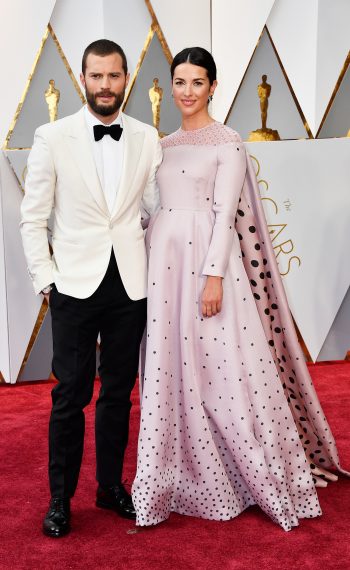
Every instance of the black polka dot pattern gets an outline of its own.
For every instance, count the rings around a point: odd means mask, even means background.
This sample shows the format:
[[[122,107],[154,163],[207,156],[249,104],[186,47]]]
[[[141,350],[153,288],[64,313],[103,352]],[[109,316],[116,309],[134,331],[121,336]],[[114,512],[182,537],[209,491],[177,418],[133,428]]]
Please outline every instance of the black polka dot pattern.
[[[242,190],[242,179],[237,179],[241,161],[246,161],[245,149],[238,135],[225,126],[215,123],[209,127],[190,132],[179,131],[162,140],[164,159],[157,176],[162,206],[152,221],[147,237],[149,264],[148,320],[145,351],[146,363],[142,371],[143,392],[137,475],[132,489],[138,526],[156,524],[166,519],[171,511],[216,520],[225,520],[235,517],[250,505],[257,504],[285,530],[290,530],[302,518],[316,517],[321,514],[308,459],[330,468],[337,460],[334,440],[315,393],[297,341],[262,213],[256,219],[252,213],[259,201],[254,187],[247,178]],[[210,265],[224,272],[223,308],[220,314],[210,319],[202,318],[200,299]],[[220,223],[220,241],[214,238]],[[221,168],[227,168],[224,177],[220,177]],[[186,171],[186,177],[180,177],[182,169]]]

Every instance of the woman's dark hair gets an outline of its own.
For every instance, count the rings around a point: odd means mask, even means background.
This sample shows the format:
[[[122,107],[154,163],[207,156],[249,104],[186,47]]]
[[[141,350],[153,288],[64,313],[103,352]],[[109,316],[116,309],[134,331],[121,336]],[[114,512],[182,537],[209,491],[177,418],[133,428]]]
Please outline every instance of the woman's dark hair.
[[[123,50],[119,45],[114,42],[110,40],[104,39],[99,40],[95,41],[87,46],[84,52],[82,60],[82,72],[85,76],[86,66],[86,62],[87,58],[90,53],[102,57],[116,53],[120,55],[122,59],[122,66],[126,76],[128,70],[127,67],[127,62],[125,54]]]
[[[206,69],[210,85],[216,80],[216,65],[214,60],[211,54],[206,49],[199,47],[193,47],[191,48],[185,48],[175,56],[171,65],[171,77],[173,80],[174,72],[175,68],[179,65],[187,62],[192,64],[198,66],[202,67]]]

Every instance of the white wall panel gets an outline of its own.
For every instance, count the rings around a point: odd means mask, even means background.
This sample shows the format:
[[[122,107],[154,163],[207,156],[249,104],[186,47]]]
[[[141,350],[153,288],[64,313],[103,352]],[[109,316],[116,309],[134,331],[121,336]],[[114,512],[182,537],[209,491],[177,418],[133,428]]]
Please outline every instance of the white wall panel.
[[[337,360],[343,360],[349,350],[350,344],[350,287],[335,318],[335,319],[318,356],[316,361]]]
[[[175,56],[178,52],[187,47],[199,46],[211,51],[211,19],[210,0],[175,0],[151,0],[151,4],[155,13],[172,55]]]
[[[150,13],[144,1],[145,0],[129,0],[126,2],[117,2],[114,0],[104,0],[103,7],[103,14],[104,36],[105,37],[118,43],[124,50],[126,54],[128,62],[128,66],[131,76],[134,73],[147,37],[152,22]]]
[[[81,62],[84,49],[92,42],[96,40],[104,37],[103,0],[95,0],[91,1],[81,0],[57,0],[50,22],[60,44],[71,68],[78,82],[81,69]]]
[[[321,122],[343,66],[350,48],[349,35],[350,11],[350,4],[349,0],[319,0],[318,23],[317,54],[317,71],[315,91],[315,129],[318,129]]]
[[[154,34],[137,76],[135,84],[129,97],[125,108],[125,112],[136,118],[153,126],[153,117],[151,104],[149,96],[149,90],[153,84],[153,78],[157,77],[159,80],[159,85],[163,90],[162,103],[160,113],[160,123],[159,127],[161,132],[168,134],[175,131],[181,123],[181,116],[173,102],[171,95],[171,88],[169,68],[169,64],[163,51],[157,35]]]
[[[307,0],[283,0],[276,3],[270,15],[267,25],[312,132],[316,134],[349,50],[349,37],[348,30],[350,18],[350,2],[346,0]]]
[[[86,2],[86,0],[57,0],[51,19],[51,24],[75,76],[78,81],[81,70],[81,62],[84,49],[92,42],[98,39],[107,38],[121,45],[127,55],[129,71],[133,75],[148,34],[151,24],[151,17],[144,0],[129,0],[127,3],[113,0],[99,0],[92,2]],[[79,22],[78,26],[74,26],[74,22]]]
[[[16,178],[3,152],[0,152],[0,163],[2,187],[3,226],[4,236],[4,245],[3,249],[6,267],[6,282],[8,329],[10,349],[10,367],[8,381],[15,382],[20,369],[42,302],[42,297],[34,295],[32,284],[29,278],[25,261],[19,229],[20,215],[20,205],[23,195]]]
[[[213,114],[217,120],[221,121],[225,120],[248,65],[275,0],[212,0],[212,52],[217,64],[219,86],[215,93],[213,101]]]
[[[242,122],[241,132],[259,127],[259,102],[256,91],[257,82],[249,77],[258,61],[251,58],[266,24],[302,111],[312,131],[316,133],[350,47],[348,28],[350,17],[350,0],[177,0],[75,0],[0,0],[0,47],[3,53],[12,55],[2,59],[0,125],[0,145],[4,142],[25,88],[49,20],[75,76],[79,80],[83,49],[97,38],[107,37],[121,44],[127,54],[131,75],[137,65],[151,25],[150,5],[153,10],[173,55],[185,47],[198,44],[211,50],[217,62],[219,84],[212,106],[214,118],[225,120],[249,64],[251,64],[229,120]],[[275,245],[286,249],[293,241],[293,251],[279,254],[278,259],[282,273],[289,269],[284,281],[293,314],[312,357],[320,359],[343,358],[350,347],[349,302],[350,266],[343,261],[348,258],[349,230],[349,139],[286,142],[250,143],[249,147],[259,160],[261,168],[259,178],[268,181],[259,183],[264,197],[272,198],[278,206],[278,216],[272,202],[264,201]],[[18,226],[22,191],[15,176],[23,183],[27,151],[7,151],[13,170],[2,153],[0,160],[0,370],[7,381],[16,381],[42,302],[41,298],[35,296],[27,273]],[[153,43],[129,98],[130,110],[142,120],[150,121],[149,87],[155,73],[160,70],[166,83],[168,64],[156,40],[158,56],[153,58]],[[292,108],[293,98],[274,79],[269,104],[268,127],[281,129],[281,137],[303,136],[302,125]],[[48,314],[20,379],[35,380],[47,375],[50,367],[51,352]],[[348,97],[349,73],[346,73],[321,135],[327,137],[344,135],[350,127]],[[41,84],[32,99],[27,99],[27,111],[34,113],[39,98],[44,107],[42,122],[47,120],[47,108],[42,100],[43,88]],[[170,118],[171,102],[164,90],[161,130],[174,130],[163,123]],[[32,128],[23,116],[16,126],[26,125],[28,140],[32,140]],[[277,118],[278,113],[288,125],[288,132]],[[65,96],[69,97],[65,82],[60,80]],[[62,114],[76,110],[61,106]],[[54,66],[54,57],[46,64]]]
[[[51,34],[49,34],[42,51],[24,101],[22,107],[21,111],[8,142],[7,148],[11,149],[15,148],[30,148],[32,145],[34,131],[41,125],[49,122],[49,112],[47,103],[45,99],[45,93],[51,79],[55,80],[55,86],[60,92],[57,117],[59,119],[75,112],[81,108],[82,102],[75,86],[68,72]]]
[[[4,248],[4,228],[3,209],[2,205],[4,188],[2,181],[2,173],[0,168],[0,371],[5,381],[9,382],[10,378],[10,367],[9,346],[8,329],[7,306],[6,275],[5,255]]]
[[[1,95],[0,118],[0,147],[2,146],[16,111],[37,54],[56,0],[32,0],[28,2],[21,0],[11,0],[11,2],[0,0],[0,53],[8,55],[1,57],[1,70],[0,89]]]
[[[315,136],[317,127],[315,91],[317,74],[317,48],[318,26],[318,0],[280,0],[275,3],[267,22],[267,26],[297,98],[312,132]]]
[[[309,351],[314,361],[318,355],[350,284],[350,264],[344,262],[348,257],[348,249],[350,241],[350,226],[349,222],[350,202],[348,167],[350,159],[350,139],[317,140],[247,143],[248,151],[257,158],[260,164],[259,180],[262,196],[269,199],[263,201],[268,222],[274,232],[272,238],[276,253],[281,252],[277,258],[281,273],[288,273],[283,279],[292,313]]]
[[[262,75],[267,75],[267,82],[272,87],[268,102],[267,128],[277,130],[281,139],[288,139],[309,138],[302,119],[296,105],[268,35],[265,28],[258,45],[251,60],[228,117],[226,123],[239,133],[244,140],[248,140],[249,133],[262,127],[260,103],[257,91],[258,85],[262,83]]]
[[[350,128],[350,99],[349,95],[350,91],[350,66],[348,66],[342,78],[341,82],[334,98],[320,129],[318,133],[318,138],[324,138],[341,137],[346,136]]]

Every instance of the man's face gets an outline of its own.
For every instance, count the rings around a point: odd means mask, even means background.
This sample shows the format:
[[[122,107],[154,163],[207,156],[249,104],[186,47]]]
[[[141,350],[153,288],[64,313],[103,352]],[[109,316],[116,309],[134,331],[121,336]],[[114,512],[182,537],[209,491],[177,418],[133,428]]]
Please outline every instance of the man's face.
[[[125,75],[122,64],[122,58],[117,52],[103,57],[90,53],[87,58],[85,74],[80,75],[81,82],[85,89],[87,102],[92,111],[97,115],[107,117],[118,112],[124,99],[125,92],[129,79],[129,74]]]

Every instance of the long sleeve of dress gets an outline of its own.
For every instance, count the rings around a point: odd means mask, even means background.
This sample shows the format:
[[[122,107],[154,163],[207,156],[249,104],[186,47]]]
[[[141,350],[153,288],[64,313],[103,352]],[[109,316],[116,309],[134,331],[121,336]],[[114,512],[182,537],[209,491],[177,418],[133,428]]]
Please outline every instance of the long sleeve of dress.
[[[203,274],[208,275],[224,277],[233,243],[235,219],[239,199],[243,185],[247,167],[246,153],[244,145],[240,140],[226,145],[218,146],[218,164],[214,190],[214,197],[213,208],[215,215],[215,221],[210,244],[203,268]]]
[[[157,138],[157,143],[154,155],[154,158],[147,183],[147,184],[143,193],[141,205],[141,222],[143,229],[147,229],[151,215],[153,215],[159,206],[159,190],[156,181],[156,173],[162,161],[163,155],[161,145]]]

